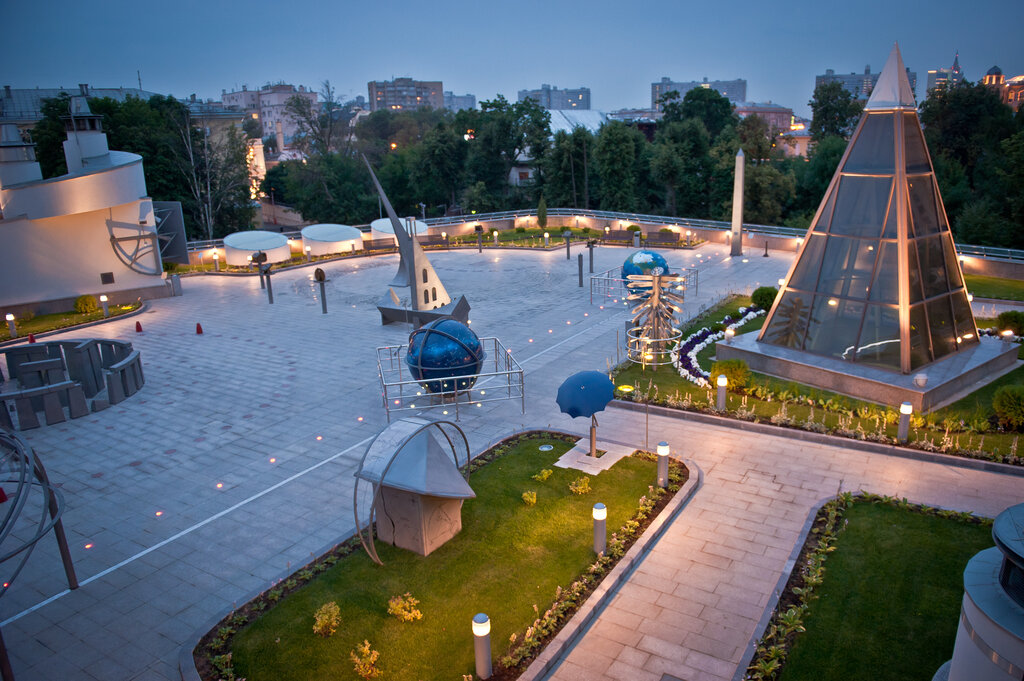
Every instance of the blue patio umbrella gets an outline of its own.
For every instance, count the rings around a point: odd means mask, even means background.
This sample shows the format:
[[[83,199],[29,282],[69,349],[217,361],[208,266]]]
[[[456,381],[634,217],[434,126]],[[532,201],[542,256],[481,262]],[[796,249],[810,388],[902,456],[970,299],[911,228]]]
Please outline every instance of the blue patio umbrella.
[[[590,456],[596,456],[596,432],[597,422],[595,413],[603,410],[614,397],[615,386],[606,374],[596,371],[583,371],[568,377],[558,389],[556,401],[561,411],[574,418],[582,416],[591,418],[590,441]]]

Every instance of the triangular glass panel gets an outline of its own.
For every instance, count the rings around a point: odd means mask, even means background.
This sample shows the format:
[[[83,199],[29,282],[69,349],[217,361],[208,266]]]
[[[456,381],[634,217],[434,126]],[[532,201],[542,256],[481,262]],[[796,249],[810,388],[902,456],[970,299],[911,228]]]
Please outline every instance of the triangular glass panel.
[[[881,242],[879,259],[869,295],[869,300],[877,302],[894,303],[899,303],[898,276],[898,265],[897,258],[898,244],[894,242]]]
[[[916,240],[919,261],[923,295],[925,299],[950,292],[946,274],[946,269],[942,243],[939,235]]]
[[[775,345],[797,349],[801,349],[810,318],[810,311],[811,295],[804,293],[791,291],[787,291],[783,295],[776,306],[772,318],[774,322],[772,326],[765,329],[765,333],[762,340]]]
[[[850,142],[851,149],[843,168],[843,173],[886,174],[893,175],[895,162],[894,125],[895,113],[887,113],[868,114]]]
[[[882,231],[891,192],[892,181],[890,177],[868,177],[844,175],[840,182],[837,206],[831,223],[830,234],[878,238]]]
[[[812,233],[807,242],[802,255],[788,283],[789,287],[812,291],[816,289],[818,275],[821,265],[823,252],[827,237]]]
[[[905,167],[907,174],[916,174],[931,173],[932,169],[917,115],[913,113],[903,113],[904,141],[904,151]]]
[[[835,192],[833,192],[828,195],[828,200],[826,204],[814,226],[814,231],[819,232],[827,232],[835,201]]]
[[[930,175],[908,177],[909,200],[913,222],[914,234],[919,237],[931,234],[937,233],[940,229],[935,202],[935,193],[933,188],[934,176]]]
[[[934,359],[939,359],[949,354],[957,351],[957,336],[950,307],[950,301],[948,295],[926,303],[928,322],[931,337]]]
[[[879,242],[833,236],[829,236],[822,262],[821,273],[818,281],[817,292],[828,295],[859,299],[866,299],[877,254],[875,244]]]

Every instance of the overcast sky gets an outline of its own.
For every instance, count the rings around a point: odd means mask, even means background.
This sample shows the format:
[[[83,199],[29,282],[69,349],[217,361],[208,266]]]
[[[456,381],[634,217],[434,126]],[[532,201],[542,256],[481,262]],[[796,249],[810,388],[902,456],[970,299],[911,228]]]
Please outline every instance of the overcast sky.
[[[830,68],[843,73],[881,70],[894,40],[899,42],[906,65],[918,74],[917,96],[923,97],[927,70],[950,66],[956,50],[967,78],[977,80],[994,64],[1009,76],[1024,74],[1024,50],[1019,41],[1019,27],[1024,24],[1024,0],[902,2],[898,0],[846,2],[771,3],[746,0],[696,3],[677,0],[567,2],[526,0],[510,3],[452,0],[435,3],[384,0],[352,2],[333,0],[223,2],[219,0],[164,2],[146,0],[44,0],[40,2],[4,2],[0,11],[0,84],[16,87],[137,86],[140,70],[143,89],[161,93],[219,99],[221,90],[281,81],[318,88],[328,78],[344,99],[367,94],[367,81],[403,76],[444,82],[444,90],[475,94],[479,102],[500,93],[515,101],[518,90],[548,84],[563,88],[589,86],[593,108],[605,111],[650,106],[650,84],[665,76],[677,81],[746,78],[748,100],[778,102],[806,116],[815,76]]]

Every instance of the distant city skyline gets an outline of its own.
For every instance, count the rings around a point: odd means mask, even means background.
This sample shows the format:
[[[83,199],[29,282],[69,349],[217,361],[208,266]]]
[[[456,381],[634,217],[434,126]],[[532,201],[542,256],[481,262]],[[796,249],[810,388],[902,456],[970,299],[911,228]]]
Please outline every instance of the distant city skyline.
[[[592,109],[648,108],[652,83],[666,76],[674,81],[746,79],[748,101],[779,103],[807,117],[815,76],[831,68],[838,74],[880,70],[894,41],[898,41],[907,66],[919,74],[951,65],[957,51],[966,78],[977,82],[993,64],[1009,75],[1024,74],[1024,54],[1011,31],[994,30],[993,25],[1014,26],[1024,21],[1024,4],[1016,0],[992,0],[979,9],[949,0],[930,3],[926,11],[900,3],[865,0],[852,12],[847,3],[823,3],[799,12],[772,12],[752,0],[736,0],[724,15],[719,5],[656,1],[641,12],[623,12],[619,3],[596,0],[584,12],[571,3],[525,3],[495,6],[458,0],[430,6],[412,2],[351,4],[311,0],[282,12],[280,4],[259,0],[243,3],[204,3],[186,0],[174,6],[142,0],[109,0],[100,5],[54,0],[43,17],[38,6],[16,2],[4,9],[5,39],[0,45],[0,84],[20,88],[90,85],[97,87],[138,87],[137,70],[144,90],[216,100],[227,91],[282,81],[317,89],[328,79],[343,100],[366,94],[366,83],[402,77],[443,82],[444,90],[475,95],[478,103],[500,94],[515,102],[518,91],[546,83],[562,88],[590,87]],[[923,77],[915,94],[925,96]]]

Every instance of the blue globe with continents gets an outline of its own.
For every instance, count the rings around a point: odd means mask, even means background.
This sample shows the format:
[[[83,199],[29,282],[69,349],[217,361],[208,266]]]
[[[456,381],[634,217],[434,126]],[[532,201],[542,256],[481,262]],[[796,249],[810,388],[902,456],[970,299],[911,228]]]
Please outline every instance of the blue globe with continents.
[[[656,252],[645,250],[633,252],[624,262],[621,269],[621,278],[626,280],[629,275],[665,275],[669,273],[669,267],[665,258]]]
[[[440,393],[469,390],[475,382],[475,375],[480,373],[485,355],[481,340],[466,324],[451,318],[443,318],[429,323],[410,333],[406,362],[413,377],[430,393]]]

